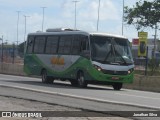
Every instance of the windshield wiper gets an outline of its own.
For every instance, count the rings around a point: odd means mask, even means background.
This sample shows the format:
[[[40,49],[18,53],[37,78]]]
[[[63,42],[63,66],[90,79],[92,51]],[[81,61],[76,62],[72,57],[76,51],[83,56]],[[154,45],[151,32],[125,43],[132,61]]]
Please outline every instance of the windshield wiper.
[[[124,62],[120,61],[114,61],[116,62],[120,63],[119,62],[126,64],[128,63],[126,61],[121,54],[116,50],[114,44],[115,46],[115,41],[113,39],[111,43],[113,48],[114,54],[115,59],[116,57],[116,53],[120,56],[123,61]]]
[[[120,62],[126,64],[128,63],[126,61],[121,54],[116,50],[114,49],[116,53],[120,56],[123,61],[124,62],[120,61],[114,61],[119,63]]]
[[[113,62],[109,62],[109,63],[114,65],[127,64],[127,63],[120,53],[116,50],[114,44],[112,42],[111,47],[111,49],[110,50],[106,56],[104,60],[105,63],[108,58],[110,54],[113,55],[114,55],[114,61]],[[117,61],[115,60],[116,56],[116,52],[118,55],[119,56],[120,56],[123,61]]]
[[[108,58],[110,54],[113,55],[113,50],[112,46],[111,44],[111,49],[110,50],[107,54],[104,60],[102,61],[107,62],[111,63],[108,61],[106,61]],[[111,52],[112,52],[112,53],[111,53]]]

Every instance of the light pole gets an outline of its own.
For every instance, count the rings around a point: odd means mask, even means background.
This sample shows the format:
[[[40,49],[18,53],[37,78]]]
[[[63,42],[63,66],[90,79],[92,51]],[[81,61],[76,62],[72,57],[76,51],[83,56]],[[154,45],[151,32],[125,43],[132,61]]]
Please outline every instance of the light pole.
[[[76,13],[77,11],[76,10],[76,6],[77,2],[80,2],[78,1],[74,0],[76,1],[71,1],[75,3],[75,23],[74,28],[77,29],[76,26],[76,15],[77,17]]]
[[[124,16],[124,0],[123,1],[123,7],[122,20],[122,36],[123,34],[123,28]]]
[[[98,32],[99,24],[99,18],[100,6],[100,2],[102,1],[99,0],[98,8],[98,12],[97,25],[97,30]]]
[[[25,20],[25,24],[24,37],[24,55],[25,53],[25,46],[26,34],[27,24],[26,26],[27,21],[27,17],[31,17],[29,16],[24,15]]]
[[[14,41],[12,47],[13,50],[12,57],[13,55],[12,64],[14,64],[15,59],[14,61],[15,57],[15,46]]]
[[[17,56],[18,54],[18,47],[19,37],[18,39],[19,35],[19,15],[21,11],[17,11],[18,16],[17,21],[17,42],[16,40],[17,44]]]
[[[41,7],[43,12],[42,23],[42,33],[43,31],[44,19],[44,9],[47,7]]]
[[[1,55],[1,61],[3,64],[3,34],[1,39],[0,37],[0,40],[2,40],[1,51],[2,52]]]
[[[18,42],[19,39],[18,38],[19,32],[19,15],[21,11],[17,11],[18,16],[17,21],[17,47],[18,45],[19,40]]]

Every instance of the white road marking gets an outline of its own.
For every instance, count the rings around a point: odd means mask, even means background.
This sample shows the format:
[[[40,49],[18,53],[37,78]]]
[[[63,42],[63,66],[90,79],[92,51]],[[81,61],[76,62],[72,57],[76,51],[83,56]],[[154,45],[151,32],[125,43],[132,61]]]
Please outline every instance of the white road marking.
[[[36,77],[38,78],[34,77],[23,76],[19,76],[9,75],[0,74],[2,76],[8,77],[12,77],[14,81],[14,78],[24,78],[22,79],[26,78],[29,79],[33,79],[40,80],[41,78]]]
[[[126,96],[138,97],[141,98],[153,99],[157,100],[155,99],[160,100],[160,98],[157,98],[144,96],[133,95],[120,93],[114,93],[116,94]]]
[[[42,93],[51,94],[63,96],[69,97],[82,99],[87,100],[99,102],[110,103],[125,105],[133,106],[142,107],[150,108],[155,109],[160,109],[160,107],[155,106],[151,106],[142,104],[139,104],[135,103],[137,104],[130,102],[124,102],[109,100],[95,98],[89,97],[80,96],[76,95],[63,93],[57,92],[53,92],[49,91],[41,90],[30,88],[23,87],[19,86],[15,86],[11,85],[13,86],[10,85],[0,84],[0,86],[7,87],[15,88],[18,89],[27,90],[35,92],[38,92]]]
[[[14,79],[2,78],[0,78],[0,80],[14,80]]]

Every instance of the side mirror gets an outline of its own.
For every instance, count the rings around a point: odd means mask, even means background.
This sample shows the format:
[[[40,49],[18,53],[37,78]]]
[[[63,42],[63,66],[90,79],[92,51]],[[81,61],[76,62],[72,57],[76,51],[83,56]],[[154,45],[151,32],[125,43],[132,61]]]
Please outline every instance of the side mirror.
[[[88,58],[86,59],[90,59],[90,51],[88,50],[83,50],[80,55],[83,57]]]

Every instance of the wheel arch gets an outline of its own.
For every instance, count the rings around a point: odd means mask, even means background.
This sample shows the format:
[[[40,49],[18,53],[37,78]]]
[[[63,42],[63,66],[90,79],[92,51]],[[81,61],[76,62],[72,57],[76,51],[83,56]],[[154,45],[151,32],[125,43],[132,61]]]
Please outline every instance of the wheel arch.
[[[40,72],[40,75],[42,75],[42,73],[45,69],[47,72],[46,68],[42,68]]]
[[[78,69],[76,73],[76,78],[78,78],[78,75],[81,73],[83,73],[84,77],[85,77],[84,71],[82,69]]]

